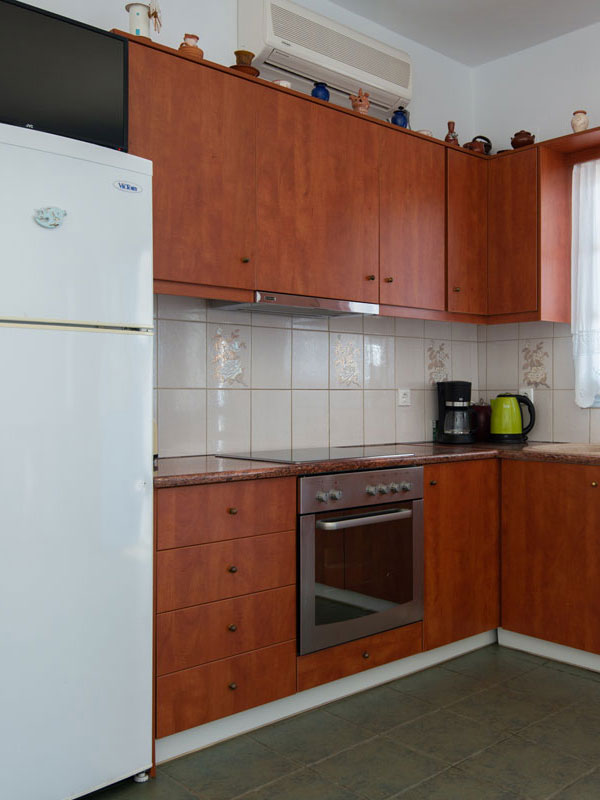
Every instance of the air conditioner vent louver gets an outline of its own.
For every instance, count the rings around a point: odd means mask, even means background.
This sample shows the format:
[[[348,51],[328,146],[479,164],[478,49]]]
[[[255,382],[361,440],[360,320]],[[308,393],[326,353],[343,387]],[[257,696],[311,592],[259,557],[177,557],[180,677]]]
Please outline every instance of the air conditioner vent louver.
[[[407,88],[410,84],[411,65],[407,61],[402,61],[339,32],[293,12],[274,3],[271,3],[273,26],[273,33],[282,39],[343,63],[390,82]]]

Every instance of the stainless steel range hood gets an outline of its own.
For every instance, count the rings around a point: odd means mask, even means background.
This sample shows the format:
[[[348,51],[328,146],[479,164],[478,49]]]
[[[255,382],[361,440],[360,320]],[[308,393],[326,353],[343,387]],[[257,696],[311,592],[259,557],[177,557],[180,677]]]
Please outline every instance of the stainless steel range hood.
[[[227,301],[215,300],[209,301],[211,307],[226,310],[235,310],[286,315],[331,317],[353,314],[364,314],[375,315],[379,314],[379,304],[329,299],[260,291],[256,291],[254,303],[239,303]]]

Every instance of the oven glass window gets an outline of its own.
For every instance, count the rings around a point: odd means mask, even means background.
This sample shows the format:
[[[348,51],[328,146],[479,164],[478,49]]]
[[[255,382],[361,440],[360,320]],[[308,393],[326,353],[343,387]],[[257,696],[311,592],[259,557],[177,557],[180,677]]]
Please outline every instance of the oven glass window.
[[[315,622],[317,626],[346,621],[382,612],[413,600],[413,537],[411,518],[385,521],[386,515],[405,509],[410,509],[410,505],[383,508],[374,516],[372,508],[318,515],[315,533]],[[322,529],[318,523],[340,525],[339,529]],[[364,514],[364,523],[343,528],[347,522],[359,521]]]

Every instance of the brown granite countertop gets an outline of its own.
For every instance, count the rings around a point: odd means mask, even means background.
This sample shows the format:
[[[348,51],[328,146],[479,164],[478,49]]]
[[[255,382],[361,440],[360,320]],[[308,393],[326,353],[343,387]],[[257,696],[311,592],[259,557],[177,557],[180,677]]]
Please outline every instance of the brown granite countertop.
[[[596,465],[600,465],[600,445],[556,443],[538,443],[503,445],[488,443],[453,446],[422,442],[414,444],[402,443],[403,448],[409,447],[415,454],[410,456],[351,458],[296,464],[287,464],[224,458],[216,456],[196,456],[158,459],[158,465],[154,475],[154,487],[158,488],[215,483],[276,477],[289,477],[358,470],[379,469],[389,467],[410,466],[494,458]]]

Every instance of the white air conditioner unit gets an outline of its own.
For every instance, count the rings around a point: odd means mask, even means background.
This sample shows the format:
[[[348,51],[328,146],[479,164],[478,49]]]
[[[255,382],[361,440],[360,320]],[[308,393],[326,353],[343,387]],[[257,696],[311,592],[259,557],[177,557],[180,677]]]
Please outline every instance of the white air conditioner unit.
[[[323,81],[330,87],[346,95],[357,93],[358,87],[369,92],[371,104],[385,111],[390,111],[400,105],[406,105],[412,97],[412,66],[410,57],[404,52],[391,47],[308,10],[289,0],[238,0],[238,41],[240,49],[248,49],[257,55],[253,63],[259,69],[264,65],[291,76],[297,76],[313,81]]]

